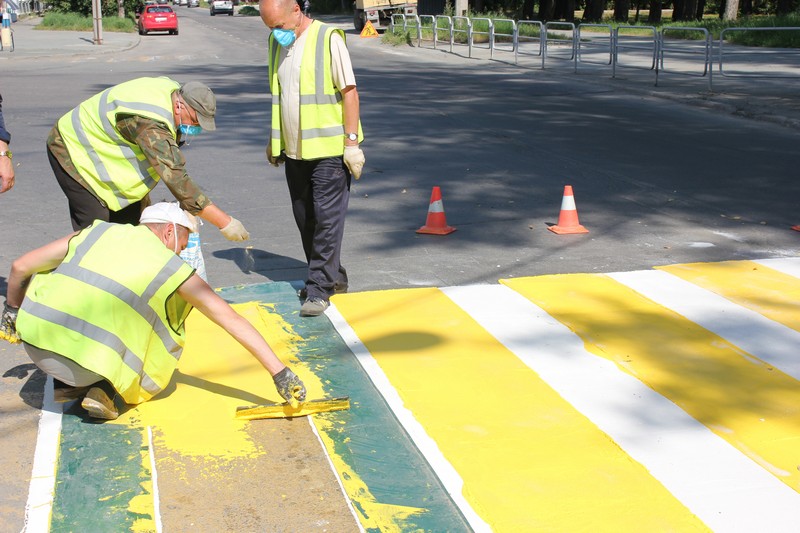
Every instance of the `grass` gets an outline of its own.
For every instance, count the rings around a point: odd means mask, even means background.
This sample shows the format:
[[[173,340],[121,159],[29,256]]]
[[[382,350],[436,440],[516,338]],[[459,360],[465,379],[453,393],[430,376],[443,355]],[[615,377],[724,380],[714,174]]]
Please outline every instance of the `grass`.
[[[654,26],[657,32],[663,27],[678,28],[686,28],[685,33],[678,30],[670,30],[669,37],[690,40],[702,38],[702,33],[692,29],[705,28],[710,33],[713,39],[719,39],[720,33],[727,28],[738,28],[759,29],[758,31],[726,32],[726,41],[747,46],[785,48],[800,48],[800,13],[782,17],[772,16],[761,16],[743,17],[734,21],[725,21],[714,15],[709,15],[701,21],[674,22],[665,19],[661,24],[653,25],[646,22],[647,12],[640,14],[640,21],[627,23],[620,23],[608,18],[599,23],[614,29],[620,26],[634,26],[626,30],[625,35],[652,35]],[[479,19],[504,19],[494,23],[496,34],[513,34],[512,24],[507,21],[508,17],[496,12],[471,14],[474,43],[488,42],[488,21]],[[395,46],[402,44],[411,44],[417,37],[417,27],[408,27],[404,32],[401,27],[396,27],[393,32],[387,30],[382,41]],[[467,43],[467,26],[465,20],[456,20],[454,27],[454,41],[460,43]],[[520,27],[519,34],[529,38],[540,38],[539,25],[525,24]],[[432,40],[434,29],[430,19],[423,19],[421,31],[423,40]],[[449,31],[442,26],[447,22],[440,22],[437,30],[439,40],[449,40]],[[601,27],[585,27],[581,32],[603,32],[608,30]],[[796,28],[796,31],[769,31],[770,28]],[[497,42],[510,41],[510,37],[501,36],[496,37]],[[564,35],[552,35],[548,34],[548,38],[563,39]],[[580,25],[580,19],[576,19],[575,26]],[[558,30],[563,28],[557,27],[552,30]],[[635,26],[641,26],[640,30]]]
[[[47,12],[41,23],[36,26],[37,30],[89,31],[93,31],[93,18],[80,15],[76,13],[69,13]],[[124,32],[131,33],[137,30],[135,22],[129,18],[109,17],[104,16],[102,20],[103,27],[103,31],[114,32]]]

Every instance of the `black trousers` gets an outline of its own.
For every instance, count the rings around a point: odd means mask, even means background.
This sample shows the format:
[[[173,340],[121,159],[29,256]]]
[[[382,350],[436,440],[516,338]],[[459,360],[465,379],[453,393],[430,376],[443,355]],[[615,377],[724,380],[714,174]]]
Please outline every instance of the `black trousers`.
[[[119,211],[111,211],[90,192],[67,173],[48,148],[48,158],[55,177],[67,198],[72,226],[75,231],[88,227],[96,220],[126,224],[138,225],[142,207],[142,200],[131,204]]]
[[[346,271],[341,265],[340,256],[350,189],[351,176],[341,156],[316,160],[296,160],[286,157],[285,170],[295,221],[300,232],[303,248],[308,265],[308,272],[306,282],[307,297],[327,299],[334,293],[334,285],[346,288],[348,283]]]

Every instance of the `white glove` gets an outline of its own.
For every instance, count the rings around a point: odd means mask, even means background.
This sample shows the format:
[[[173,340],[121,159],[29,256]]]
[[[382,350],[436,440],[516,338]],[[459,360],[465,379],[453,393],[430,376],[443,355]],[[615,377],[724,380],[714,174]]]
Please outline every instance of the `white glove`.
[[[242,223],[231,216],[231,222],[220,230],[225,238],[231,241],[243,241],[249,239],[249,232],[245,228]]]
[[[344,163],[346,164],[352,175],[356,180],[360,179],[363,167],[365,163],[365,156],[359,146],[356,145],[352,146],[345,146],[343,155]]]
[[[271,142],[268,142],[266,149],[266,153],[268,161],[271,165],[277,167],[281,164],[285,162],[285,158],[282,154],[277,157],[272,157]]]

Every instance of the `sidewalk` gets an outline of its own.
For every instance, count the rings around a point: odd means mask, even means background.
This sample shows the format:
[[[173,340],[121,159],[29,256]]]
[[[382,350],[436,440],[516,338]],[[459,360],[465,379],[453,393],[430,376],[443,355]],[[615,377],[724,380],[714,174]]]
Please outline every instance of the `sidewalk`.
[[[42,17],[27,17],[12,25],[14,40],[14,52],[5,49],[0,52],[0,61],[28,60],[58,56],[74,56],[112,53],[130,49],[138,45],[141,37],[136,33],[123,33],[102,31],[102,44],[98,45],[93,43],[93,33],[80,31],[59,31],[37,30],[36,26],[41,22]]]

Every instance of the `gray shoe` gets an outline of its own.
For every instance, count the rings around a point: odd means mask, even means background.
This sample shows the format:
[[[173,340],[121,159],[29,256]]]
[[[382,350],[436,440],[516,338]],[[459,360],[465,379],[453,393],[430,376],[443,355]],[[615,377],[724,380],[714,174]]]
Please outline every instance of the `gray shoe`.
[[[330,304],[329,301],[319,298],[313,298],[313,297],[305,300],[301,307],[300,316],[308,317],[311,316],[317,316],[323,314]]]
[[[88,413],[90,417],[108,420],[113,420],[118,418],[119,414],[118,410],[113,400],[101,387],[95,386],[90,389],[80,404]]]

